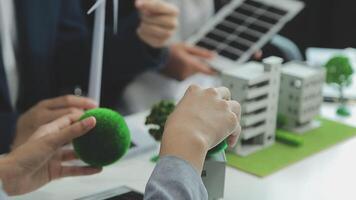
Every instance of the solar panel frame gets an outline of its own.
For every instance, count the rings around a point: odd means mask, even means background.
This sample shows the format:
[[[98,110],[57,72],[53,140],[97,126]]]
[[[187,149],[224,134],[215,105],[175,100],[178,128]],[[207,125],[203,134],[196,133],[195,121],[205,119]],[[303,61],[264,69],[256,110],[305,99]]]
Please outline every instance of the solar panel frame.
[[[227,42],[238,39],[240,42],[248,44],[250,42],[254,43],[248,50],[243,52],[237,51],[238,53],[237,59],[226,58],[224,55],[219,55],[211,61],[208,61],[211,66],[217,70],[222,71],[246,62],[253,54],[264,46],[277,32],[281,30],[284,25],[303,9],[305,3],[295,0],[233,0],[224,7],[206,24],[194,35],[187,40],[187,43],[195,44],[204,38],[207,34],[213,30],[216,32],[215,27],[222,25],[234,30],[228,37],[226,37],[224,41],[217,42],[208,41],[215,44],[208,43],[211,45],[216,45],[215,48],[210,48],[210,50],[214,50],[217,54],[221,54],[222,50],[226,54]],[[241,13],[234,13],[238,8],[253,11],[254,15],[252,16],[247,16]],[[243,18],[246,20],[236,20],[236,23],[229,21],[224,21],[225,19],[231,17]],[[262,34],[255,30],[248,29],[246,26],[247,25],[257,28],[266,34]],[[274,26],[270,23],[274,21],[278,21]],[[281,17],[282,12],[287,13]],[[266,27],[268,31],[263,31]],[[260,18],[264,18],[266,20],[261,20]],[[257,37],[258,41],[254,41]],[[210,40],[208,38],[203,40]],[[230,51],[231,47],[228,48]]]

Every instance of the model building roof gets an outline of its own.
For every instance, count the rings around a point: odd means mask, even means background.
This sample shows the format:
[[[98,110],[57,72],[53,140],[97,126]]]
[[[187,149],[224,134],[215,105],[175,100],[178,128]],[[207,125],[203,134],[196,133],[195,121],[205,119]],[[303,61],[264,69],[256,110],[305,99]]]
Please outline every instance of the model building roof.
[[[253,80],[257,78],[258,78],[266,73],[264,70],[264,65],[260,63],[256,62],[248,62],[248,63],[230,70],[224,71],[224,74],[240,78],[246,80]]]
[[[320,69],[315,67],[308,66],[307,64],[296,62],[288,62],[290,63],[286,63],[282,68],[282,73],[288,75],[300,78],[306,78],[314,75],[319,72]]]

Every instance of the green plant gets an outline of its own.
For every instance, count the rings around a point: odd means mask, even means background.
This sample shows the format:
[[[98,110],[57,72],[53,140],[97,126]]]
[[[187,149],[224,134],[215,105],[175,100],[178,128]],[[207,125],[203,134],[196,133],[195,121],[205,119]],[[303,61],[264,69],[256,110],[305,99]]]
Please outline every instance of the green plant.
[[[337,113],[340,115],[346,116],[350,115],[350,113],[347,108],[346,105],[346,100],[344,97],[344,89],[352,83],[352,79],[353,69],[349,59],[347,57],[343,56],[336,56],[332,58],[325,64],[326,72],[327,70],[326,77],[326,83],[336,85],[339,91],[339,97],[341,105],[338,110]]]
[[[149,133],[154,137],[156,141],[161,141],[163,135],[164,129],[165,124],[169,115],[174,111],[175,107],[175,103],[172,101],[167,100],[163,100],[153,106],[151,110],[151,113],[147,116],[145,124],[151,126],[150,130],[149,128]]]

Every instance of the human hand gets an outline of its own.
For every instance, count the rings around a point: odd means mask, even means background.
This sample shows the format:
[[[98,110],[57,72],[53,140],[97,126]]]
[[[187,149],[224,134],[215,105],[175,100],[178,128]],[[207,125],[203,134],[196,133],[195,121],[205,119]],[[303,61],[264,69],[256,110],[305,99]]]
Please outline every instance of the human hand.
[[[39,127],[63,116],[72,113],[79,114],[83,114],[83,110],[91,109],[97,107],[96,103],[90,99],[83,97],[76,96],[72,95],[68,95],[42,101],[20,116],[17,122],[16,133],[15,138],[13,144],[13,149],[20,145],[24,143]]]
[[[183,43],[178,43],[170,46],[170,56],[168,62],[166,66],[162,71],[162,73],[170,77],[174,78],[178,80],[183,80],[199,72],[205,74],[209,75],[213,75],[217,72],[212,69],[209,65],[204,62],[204,60],[208,60],[213,58],[215,54],[210,51],[197,46],[193,46]]]
[[[73,160],[77,158],[73,150],[67,150],[61,149],[65,144],[69,143],[75,138],[85,134],[95,126],[96,122],[95,118],[92,117],[79,122],[80,114],[71,114],[63,117],[39,128],[26,143],[22,145],[0,160],[0,177],[3,183],[3,186],[8,195],[21,195],[35,190],[52,181],[63,177],[74,176],[90,175],[101,172],[100,168],[69,166],[62,166],[62,162]]]
[[[161,155],[171,155],[176,156],[189,162],[200,172],[201,172],[206,154],[208,150],[214,147],[228,137],[228,142],[229,146],[234,146],[241,131],[241,128],[239,124],[240,118],[240,106],[238,102],[230,100],[231,96],[230,91],[226,88],[216,88],[202,89],[197,86],[191,86],[187,91],[185,95],[178,104],[174,112],[169,117],[166,123],[165,130],[163,136],[161,148]]]
[[[149,45],[155,48],[160,48],[164,47],[171,36],[173,35],[178,23],[178,15],[179,11],[177,7],[170,3],[159,0],[136,0],[136,6],[139,11],[141,15],[141,23],[137,31],[140,38]]]

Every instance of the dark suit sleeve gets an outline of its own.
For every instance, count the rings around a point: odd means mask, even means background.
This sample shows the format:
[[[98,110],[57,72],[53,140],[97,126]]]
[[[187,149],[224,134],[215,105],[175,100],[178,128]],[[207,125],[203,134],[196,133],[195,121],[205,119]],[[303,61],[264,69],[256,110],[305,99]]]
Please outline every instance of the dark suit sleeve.
[[[154,70],[159,68],[164,65],[168,56],[166,49],[155,49],[145,44],[139,37],[136,32],[140,22],[137,12],[134,12],[119,21],[119,32],[115,35],[112,30],[112,25],[107,24],[107,29],[104,58],[103,85],[103,91],[102,102],[105,104],[109,100],[111,95],[116,92],[122,91],[127,84],[139,74],[147,70]]]
[[[10,150],[10,145],[12,144],[13,140],[13,138],[16,126],[16,123],[18,116],[16,113],[9,113],[1,112],[0,115],[0,155],[6,153],[8,153]]]
[[[104,62],[102,90],[102,106],[113,107],[120,93],[127,84],[140,73],[149,69],[155,69],[163,65],[168,55],[164,49],[158,49],[152,48],[147,45],[140,39],[136,33],[139,23],[139,17],[133,6],[134,1],[120,1],[120,16],[118,24],[118,31],[114,35],[112,20],[112,2],[108,1],[106,21],[106,28],[104,54]],[[58,30],[55,65],[57,78],[57,88],[61,88],[60,94],[71,92],[75,86],[81,86],[84,91],[87,91],[89,74],[93,21],[94,14],[87,16],[86,12],[92,4],[91,1],[83,1],[64,0],[62,4],[60,19],[60,25]]]

